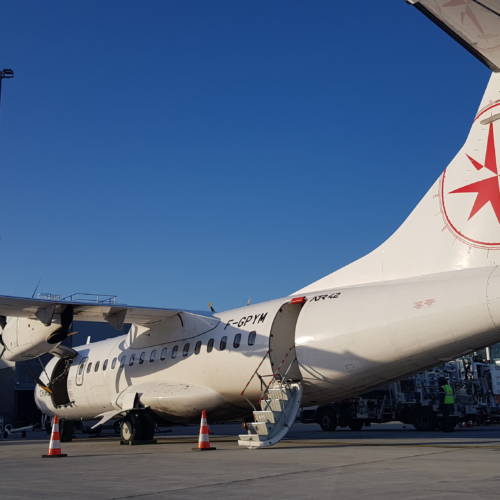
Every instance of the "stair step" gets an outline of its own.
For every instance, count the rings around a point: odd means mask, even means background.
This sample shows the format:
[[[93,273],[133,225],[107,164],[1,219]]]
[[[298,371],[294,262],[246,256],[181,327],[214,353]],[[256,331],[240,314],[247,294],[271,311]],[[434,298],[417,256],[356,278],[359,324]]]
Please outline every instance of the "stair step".
[[[250,449],[257,449],[270,447],[277,443],[285,436],[289,429],[293,424],[300,408],[300,404],[302,397],[302,388],[300,383],[277,381],[268,388],[267,399],[260,400],[260,405],[261,411],[253,411],[254,421],[247,424],[248,433],[239,435],[238,445]]]
[[[267,436],[272,432],[273,424],[268,423],[264,422],[254,422],[250,423],[247,423],[247,425],[248,429],[254,433],[259,434],[257,435]]]
[[[281,412],[284,410],[285,406],[284,401],[279,399],[266,399],[260,401],[260,405],[262,410],[264,411],[268,411]]]
[[[275,388],[269,388],[268,391],[267,396],[268,394],[269,399],[288,400],[289,398],[289,394],[287,390],[282,388],[277,387]]]
[[[274,424],[278,422],[281,413],[280,412],[270,411],[253,411],[254,421],[257,422],[261,422],[270,423]]]
[[[239,437],[239,441],[246,442],[260,442],[264,441],[268,438],[267,437],[263,435],[253,434],[241,434],[237,437]]]

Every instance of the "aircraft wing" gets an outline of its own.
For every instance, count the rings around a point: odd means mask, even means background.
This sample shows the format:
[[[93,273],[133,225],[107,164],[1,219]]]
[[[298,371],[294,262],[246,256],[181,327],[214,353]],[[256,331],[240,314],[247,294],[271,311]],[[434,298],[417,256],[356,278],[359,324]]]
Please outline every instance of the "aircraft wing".
[[[406,0],[417,8],[460,43],[494,72],[500,71],[500,0]]]
[[[182,309],[154,308],[131,306],[124,304],[112,304],[77,302],[65,300],[50,300],[34,298],[28,298],[5,296],[0,296],[0,316],[20,317],[37,319],[49,325],[54,314],[60,314],[70,306],[73,311],[73,317],[74,321],[108,322],[115,328],[120,329],[124,323],[132,323],[146,326],[183,312],[191,312],[197,314],[209,315],[209,313],[201,313],[197,311],[183,311]]]

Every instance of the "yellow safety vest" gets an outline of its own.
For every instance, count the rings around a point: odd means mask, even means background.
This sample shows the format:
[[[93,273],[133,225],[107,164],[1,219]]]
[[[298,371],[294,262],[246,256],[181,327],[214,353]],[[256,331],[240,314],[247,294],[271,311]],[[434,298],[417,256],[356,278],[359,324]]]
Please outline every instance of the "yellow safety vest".
[[[455,399],[454,394],[452,387],[448,384],[446,384],[442,386],[442,388],[444,392],[444,398],[443,402],[446,406],[446,404],[450,404],[450,405],[455,403]]]

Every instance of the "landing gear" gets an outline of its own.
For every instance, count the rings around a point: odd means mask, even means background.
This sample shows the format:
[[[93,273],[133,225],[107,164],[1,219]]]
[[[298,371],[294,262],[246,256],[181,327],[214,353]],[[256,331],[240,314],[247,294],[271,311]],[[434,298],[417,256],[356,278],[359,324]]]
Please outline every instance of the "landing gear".
[[[120,426],[120,430],[121,444],[129,445],[144,444],[150,444],[155,442],[154,438],[155,424],[154,419],[148,411],[134,411],[127,414],[122,420]]]

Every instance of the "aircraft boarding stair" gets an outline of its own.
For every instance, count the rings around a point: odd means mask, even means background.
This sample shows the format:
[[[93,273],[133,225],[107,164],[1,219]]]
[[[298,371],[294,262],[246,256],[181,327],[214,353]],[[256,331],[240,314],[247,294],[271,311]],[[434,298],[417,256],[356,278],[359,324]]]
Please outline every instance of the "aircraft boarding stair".
[[[274,378],[267,390],[264,397],[260,402],[261,410],[252,411],[255,421],[247,424],[248,433],[239,435],[238,446],[250,448],[248,449],[264,448],[272,446],[280,441],[287,433],[295,421],[300,408],[302,396],[302,386],[300,382],[293,382]]]

